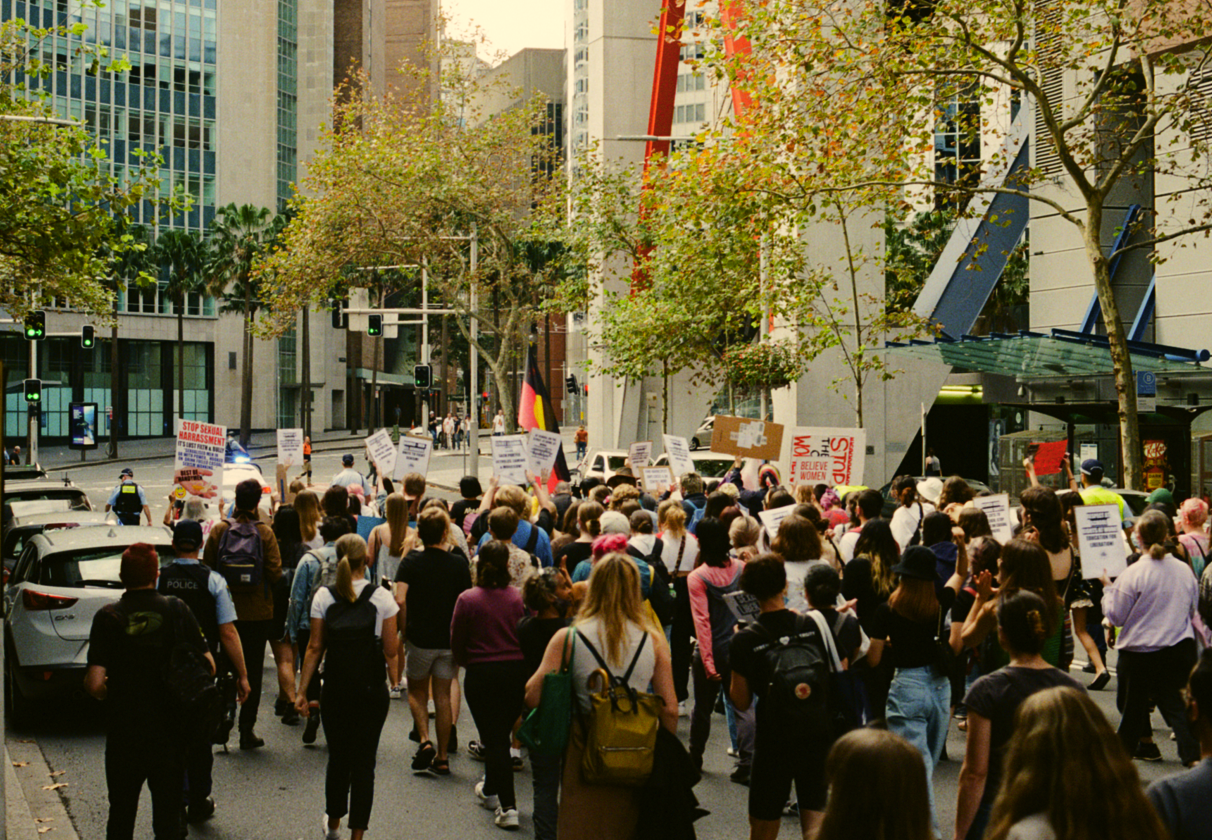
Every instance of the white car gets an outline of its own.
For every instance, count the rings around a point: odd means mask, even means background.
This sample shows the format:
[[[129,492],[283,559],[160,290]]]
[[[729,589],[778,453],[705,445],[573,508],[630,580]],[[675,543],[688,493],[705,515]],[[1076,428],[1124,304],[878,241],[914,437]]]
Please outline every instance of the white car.
[[[590,477],[596,478],[605,483],[620,469],[625,466],[629,453],[625,450],[595,450],[583,463],[581,470],[581,482]]]
[[[158,551],[162,566],[172,561],[171,533],[162,526],[118,526],[80,528],[33,535],[27,541],[4,591],[6,648],[5,655],[6,697],[10,714],[19,718],[32,712],[38,699],[79,691],[87,665],[88,640],[95,613],[120,598],[123,588],[119,578],[121,555],[132,543],[149,543]]]
[[[262,487],[262,495],[259,507],[265,516],[262,521],[269,522],[269,517],[272,513],[272,500],[273,488],[263,476],[259,467],[253,464],[235,464],[229,463],[224,465],[222,488],[222,495],[225,507],[223,513],[224,517],[235,498],[235,489],[238,484],[249,478],[255,478]]]
[[[735,456],[728,454],[709,451],[693,451],[690,456],[696,467],[696,471],[705,481],[722,480],[731,469],[735,461]],[[668,455],[663,453],[655,459],[654,466],[668,466]],[[753,459],[746,459],[747,463]]]

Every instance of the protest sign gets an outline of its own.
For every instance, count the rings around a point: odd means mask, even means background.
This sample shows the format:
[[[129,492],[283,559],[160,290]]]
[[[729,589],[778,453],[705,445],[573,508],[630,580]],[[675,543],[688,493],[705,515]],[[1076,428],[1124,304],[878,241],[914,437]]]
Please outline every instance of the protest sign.
[[[865,468],[866,430],[859,428],[797,427],[792,431],[789,468],[786,478],[791,485],[823,483],[832,486],[862,484]]]
[[[644,489],[651,494],[659,495],[674,485],[674,477],[669,467],[664,466],[658,467],[645,467],[642,472],[642,481]]]
[[[174,483],[184,488],[189,494],[208,499],[220,497],[226,445],[226,427],[195,421],[183,420],[179,423],[176,445],[174,468]]]
[[[696,472],[690,453],[688,441],[683,437],[665,434],[663,440],[665,451],[668,457],[668,462],[676,479],[687,473]]]
[[[636,475],[640,474],[651,462],[651,455],[653,444],[650,440],[632,443],[629,448],[629,459],[631,468]]]
[[[1062,459],[1066,452],[1068,444],[1066,440],[1035,443],[1035,451],[1033,457],[1034,470],[1037,476],[1053,475],[1061,472]]]
[[[396,450],[389,432],[385,429],[381,429],[365,439],[366,450],[371,461],[376,465],[380,475],[393,475],[395,470]]]
[[[780,524],[787,518],[793,514],[794,508],[793,504],[769,510],[763,510],[759,512],[759,517],[764,525],[771,540],[773,540],[777,535]]]
[[[1074,509],[1083,575],[1084,579],[1095,579],[1104,574],[1111,578],[1115,578],[1127,569],[1127,550],[1122,533],[1122,522],[1117,504],[1085,506],[1080,505]]]
[[[529,466],[526,437],[520,435],[496,436],[491,437],[493,469],[500,485],[511,484],[526,487],[529,483],[526,473]]]
[[[277,429],[277,463],[288,467],[302,464],[303,458],[303,447],[304,439],[303,430],[299,428],[293,429]]]
[[[761,420],[719,415],[715,415],[711,445],[711,451],[764,460],[777,461],[781,455],[784,425]]]
[[[427,436],[422,437],[405,434],[400,436],[398,448],[395,454],[394,470],[391,474],[393,479],[397,481],[402,480],[404,476],[410,473],[427,474],[433,446],[432,439]]]
[[[562,439],[559,434],[538,429],[533,429],[528,433],[527,440],[528,456],[532,472],[541,478],[547,475],[552,469],[561,447]]]
[[[1008,493],[973,498],[973,505],[984,511],[995,539],[1004,544],[1013,538],[1013,529],[1010,517]]]
[[[755,622],[761,613],[760,603],[756,596],[742,591],[724,594],[723,599],[737,620],[749,623]]]

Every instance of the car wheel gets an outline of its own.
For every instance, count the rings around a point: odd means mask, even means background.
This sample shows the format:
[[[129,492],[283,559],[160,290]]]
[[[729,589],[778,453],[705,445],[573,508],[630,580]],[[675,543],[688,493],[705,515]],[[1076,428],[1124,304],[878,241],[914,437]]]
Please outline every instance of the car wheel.
[[[690,443],[690,447],[691,451],[697,451],[700,447],[700,443],[698,437],[692,437]]]
[[[9,721],[18,726],[23,726],[29,723],[33,715],[35,708],[35,703],[23,694],[14,672],[13,655],[11,646],[6,646],[4,675],[5,681],[5,702]]]

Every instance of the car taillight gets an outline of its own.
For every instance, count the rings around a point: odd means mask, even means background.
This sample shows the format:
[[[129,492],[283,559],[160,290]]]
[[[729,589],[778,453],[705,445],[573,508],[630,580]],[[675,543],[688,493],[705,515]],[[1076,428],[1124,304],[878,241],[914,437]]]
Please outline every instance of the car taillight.
[[[69,608],[77,603],[78,598],[44,593],[26,589],[22,594],[24,608],[30,611],[64,609]]]

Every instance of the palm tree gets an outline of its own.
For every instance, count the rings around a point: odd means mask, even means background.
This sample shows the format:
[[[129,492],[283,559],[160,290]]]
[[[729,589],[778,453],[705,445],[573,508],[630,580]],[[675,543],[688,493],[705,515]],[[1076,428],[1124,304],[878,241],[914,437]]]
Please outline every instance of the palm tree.
[[[184,419],[184,319],[186,299],[189,294],[202,291],[205,277],[204,272],[206,264],[206,246],[200,235],[194,232],[178,230],[168,230],[160,235],[154,247],[154,258],[163,272],[167,272],[168,284],[165,291],[173,303],[177,319],[177,343],[178,419]]]
[[[240,442],[247,447],[250,433],[253,370],[252,365],[254,341],[251,328],[254,315],[261,304],[257,282],[253,274],[254,263],[276,237],[276,227],[271,209],[246,204],[239,207],[233,203],[220,208],[211,224],[211,258],[207,273],[211,279],[210,290],[229,299],[223,310],[241,312],[244,318],[243,331],[244,348],[242,374],[240,426]]]
[[[111,373],[110,404],[116,415],[118,405],[117,388],[119,364],[118,339],[119,290],[123,285],[139,284],[154,271],[149,229],[142,225],[131,225],[123,215],[115,222],[125,249],[108,252],[109,267],[109,277],[104,281],[113,293],[113,318],[110,342],[110,363]],[[115,423],[111,420],[107,450],[107,455],[111,460],[118,457],[117,440],[115,432]]]

